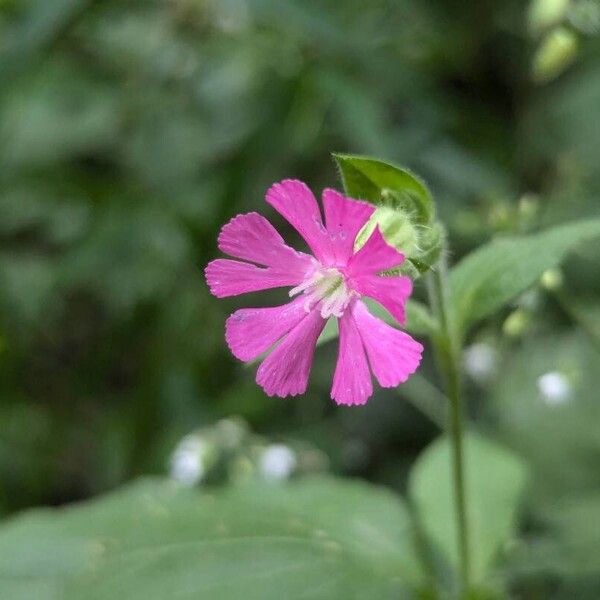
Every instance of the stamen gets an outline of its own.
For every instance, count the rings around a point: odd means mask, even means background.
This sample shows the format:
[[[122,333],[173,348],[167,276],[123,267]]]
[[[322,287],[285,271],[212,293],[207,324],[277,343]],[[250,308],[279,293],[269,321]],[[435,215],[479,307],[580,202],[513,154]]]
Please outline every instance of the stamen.
[[[310,312],[320,302],[320,313],[323,318],[328,318],[332,316],[341,317],[356,292],[348,288],[344,277],[337,269],[330,267],[321,267],[316,270],[299,285],[290,290],[289,295],[293,296],[303,292],[306,296],[304,307],[305,311]]]

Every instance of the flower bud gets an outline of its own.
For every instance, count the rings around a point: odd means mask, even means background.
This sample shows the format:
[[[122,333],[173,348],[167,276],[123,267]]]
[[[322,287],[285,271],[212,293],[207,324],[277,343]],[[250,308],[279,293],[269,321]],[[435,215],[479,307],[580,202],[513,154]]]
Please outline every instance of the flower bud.
[[[518,202],[518,214],[521,227],[526,229],[533,223],[539,212],[539,199],[537,195],[528,193],[521,196]]]
[[[409,170],[377,159],[365,157],[334,153],[333,156],[338,166],[346,194],[351,197],[372,203],[377,207],[375,212],[369,221],[357,236],[355,246],[356,250],[364,245],[374,229],[378,224],[385,240],[403,254],[406,259],[400,268],[391,270],[390,274],[404,273],[414,278],[427,271],[438,258],[442,250],[444,239],[444,229],[435,219],[435,205],[432,195],[423,181]]]
[[[483,342],[479,342],[471,345],[465,349],[463,360],[465,370],[472,379],[478,382],[483,383],[490,379],[495,374],[497,367],[497,353],[494,347],[489,344]]]
[[[212,444],[201,436],[197,434],[191,434],[184,437],[179,443],[173,453],[170,460],[170,474],[172,478],[184,485],[191,486],[198,484],[205,479],[207,474],[216,462],[218,453]]]
[[[505,335],[512,338],[519,338],[524,334],[529,327],[531,319],[529,313],[520,308],[511,313],[504,322],[502,328]]]
[[[561,288],[563,283],[563,277],[562,272],[558,269],[548,269],[543,273],[541,277],[540,282],[543,288],[549,291],[555,291]]]
[[[553,405],[558,405],[566,403],[571,399],[572,393],[572,385],[568,378],[563,374],[557,371],[553,371],[544,374],[537,379],[537,386],[542,398],[546,404]]]
[[[542,41],[533,58],[532,71],[532,78],[538,83],[545,83],[556,78],[572,63],[576,56],[578,49],[578,38],[574,32],[563,27],[559,27],[550,32]]]
[[[260,473],[265,480],[273,482],[278,481],[282,481],[288,479],[296,469],[298,461],[296,454],[291,448],[283,444],[271,444],[265,448],[260,458],[259,467]]]
[[[551,27],[559,24],[565,17],[569,8],[570,0],[532,0],[528,13],[528,23],[529,29],[532,34],[537,36]]]
[[[399,250],[405,257],[405,262],[399,270],[414,278],[427,271],[438,259],[443,245],[444,234],[442,226],[437,221],[430,225],[415,223],[410,214],[401,209],[388,206],[379,206],[369,221],[357,236],[355,246],[356,250],[364,245],[377,225],[380,229],[382,234],[387,243]]]

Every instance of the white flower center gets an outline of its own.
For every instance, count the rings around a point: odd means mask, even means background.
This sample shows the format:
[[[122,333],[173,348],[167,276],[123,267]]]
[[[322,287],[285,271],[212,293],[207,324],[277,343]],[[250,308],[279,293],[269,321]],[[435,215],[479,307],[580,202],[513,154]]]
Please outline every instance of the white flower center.
[[[299,285],[289,291],[289,296],[294,296],[302,292],[306,297],[304,305],[305,310],[309,312],[320,302],[320,313],[323,318],[327,318],[331,316],[341,317],[353,296],[358,295],[347,286],[345,277],[339,270],[333,267],[319,267]]]

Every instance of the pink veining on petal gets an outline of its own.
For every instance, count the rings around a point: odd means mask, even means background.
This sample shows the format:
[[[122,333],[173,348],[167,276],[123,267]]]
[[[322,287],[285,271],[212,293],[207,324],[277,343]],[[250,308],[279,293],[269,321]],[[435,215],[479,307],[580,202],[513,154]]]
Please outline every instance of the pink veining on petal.
[[[318,337],[325,326],[326,320],[321,317],[318,311],[313,310],[307,314],[301,322],[295,326],[276,348],[270,353],[260,366],[257,372],[256,381],[264,390],[267,395],[284,397],[289,395],[294,396],[305,392],[307,386],[315,348]]]
[[[327,188],[323,191],[322,198],[324,208],[326,229],[329,235],[331,247],[331,259],[333,265],[346,265],[353,253],[354,243],[358,233],[376,210],[373,205],[346,197],[335,190]]]
[[[281,306],[265,308],[252,308],[236,310],[226,321],[226,340],[229,347],[234,356],[243,361],[249,361],[253,360],[269,349],[282,337],[305,318],[307,314],[304,308],[304,299],[300,297],[293,301]]]
[[[409,277],[397,276],[363,275],[350,279],[349,286],[362,296],[366,296],[372,298],[380,304],[402,325],[405,321],[405,305],[408,298],[412,292],[412,281]]]
[[[348,310],[339,320],[339,352],[331,392],[331,397],[337,404],[348,405],[361,405],[366,403],[373,391],[370,370],[362,341],[353,317]]]
[[[316,257],[322,262],[328,261],[332,255],[328,236],[322,221],[320,210],[314,195],[302,181],[287,179],[273,185],[267,192],[266,201],[278,211],[300,234],[304,239]]]
[[[410,375],[415,372],[421,361],[423,346],[406,333],[396,329],[371,315],[363,303],[357,300],[352,307],[352,315],[355,321],[366,351],[372,371],[382,387],[394,387],[407,380]]]
[[[212,294],[219,298],[239,295],[245,293],[286,286],[296,286],[302,279],[297,273],[289,272],[284,269],[264,268],[251,264],[228,259],[216,259],[208,264],[205,270],[206,280]]]
[[[221,251],[236,258],[250,261],[266,266],[286,269],[300,277],[304,275],[311,264],[312,258],[308,255],[297,251],[285,244],[284,240],[267,219],[255,212],[236,216],[223,227],[219,235],[218,244]]]
[[[368,240],[351,258],[346,269],[346,273],[350,276],[354,276],[377,273],[389,269],[399,266],[404,260],[405,256],[386,242],[381,233],[379,226],[376,226]]]

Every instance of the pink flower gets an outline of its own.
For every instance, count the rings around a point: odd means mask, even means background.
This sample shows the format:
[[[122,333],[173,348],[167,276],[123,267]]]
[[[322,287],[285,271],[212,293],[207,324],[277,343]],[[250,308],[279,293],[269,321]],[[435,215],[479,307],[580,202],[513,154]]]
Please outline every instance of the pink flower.
[[[423,347],[407,334],[394,328],[370,314],[360,297],[368,296],[386,308],[397,321],[404,323],[404,305],[412,290],[411,279],[400,276],[382,276],[378,274],[402,263],[404,256],[386,242],[377,226],[362,248],[355,252],[353,242],[376,208],[370,204],[348,198],[332,189],[325,189],[322,196],[325,218],[324,226],[316,199],[305,183],[295,180],[284,180],[268,189],[266,199],[303,237],[314,256],[297,251],[288,246],[269,222],[257,213],[238,215],[223,227],[218,239],[219,247],[223,252],[241,260],[218,259],[209,263],[204,273],[212,294],[220,298],[271,288],[290,286],[289,296],[296,298],[280,307],[239,309],[229,317],[226,324],[226,341],[233,354],[242,361],[252,361],[280,341],[258,368],[256,380],[269,396],[285,396],[305,393],[317,340],[327,321],[332,316],[339,320],[339,353],[330,396],[339,404],[351,405],[364,404],[372,394],[371,370],[382,387],[394,387],[405,381],[419,366]]]

